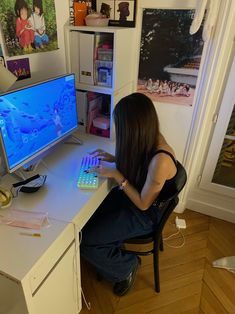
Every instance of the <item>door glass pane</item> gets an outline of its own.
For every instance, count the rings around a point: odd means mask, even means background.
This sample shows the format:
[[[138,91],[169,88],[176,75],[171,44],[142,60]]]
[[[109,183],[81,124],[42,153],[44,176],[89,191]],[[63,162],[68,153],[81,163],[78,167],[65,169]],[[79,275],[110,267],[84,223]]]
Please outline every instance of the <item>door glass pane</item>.
[[[221,150],[219,156],[213,177],[212,182],[234,188],[235,186],[235,104],[233,110],[226,133]]]

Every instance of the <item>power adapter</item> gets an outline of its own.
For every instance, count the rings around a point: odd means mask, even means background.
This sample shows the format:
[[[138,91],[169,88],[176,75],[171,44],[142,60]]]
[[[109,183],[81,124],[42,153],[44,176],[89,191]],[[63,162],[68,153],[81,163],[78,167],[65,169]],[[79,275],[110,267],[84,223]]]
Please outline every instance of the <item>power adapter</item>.
[[[179,229],[186,229],[186,223],[185,219],[181,219],[177,217],[179,216],[176,216],[175,220],[175,224],[178,230]]]

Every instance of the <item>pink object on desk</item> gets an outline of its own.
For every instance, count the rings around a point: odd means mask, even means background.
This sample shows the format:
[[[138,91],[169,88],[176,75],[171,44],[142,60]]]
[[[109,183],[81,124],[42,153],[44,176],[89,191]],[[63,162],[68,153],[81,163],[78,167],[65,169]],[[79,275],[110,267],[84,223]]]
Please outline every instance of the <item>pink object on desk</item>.
[[[10,226],[26,228],[33,229],[40,229],[45,226],[49,225],[48,220],[48,214],[44,212],[33,212],[22,210],[14,209],[10,209],[2,219],[1,217],[1,222],[5,224]]]

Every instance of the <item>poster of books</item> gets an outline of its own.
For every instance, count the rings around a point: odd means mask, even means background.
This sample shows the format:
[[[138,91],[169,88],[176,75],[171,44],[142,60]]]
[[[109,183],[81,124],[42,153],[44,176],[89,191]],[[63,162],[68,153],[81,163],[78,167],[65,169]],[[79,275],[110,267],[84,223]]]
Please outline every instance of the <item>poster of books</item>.
[[[40,52],[44,52],[58,49],[55,5],[54,0],[0,0],[0,21],[7,50],[7,54],[10,56],[22,55]]]
[[[192,106],[194,98],[198,74],[201,61],[202,52],[204,43],[202,39],[202,26],[196,34],[192,35],[189,34],[189,29],[193,19],[193,10],[152,9],[151,9],[144,9],[143,14],[140,51],[138,81],[138,91],[147,95],[154,101],[164,103]]]

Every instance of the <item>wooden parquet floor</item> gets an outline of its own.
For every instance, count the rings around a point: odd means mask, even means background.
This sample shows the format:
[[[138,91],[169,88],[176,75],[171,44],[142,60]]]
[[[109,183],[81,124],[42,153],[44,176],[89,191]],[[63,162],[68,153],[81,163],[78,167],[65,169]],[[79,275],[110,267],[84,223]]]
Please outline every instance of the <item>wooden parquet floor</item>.
[[[87,300],[91,305],[89,312],[84,303],[81,314],[147,314],[164,313],[168,314],[181,313],[204,313],[208,314],[217,313],[228,313],[235,314],[235,274],[223,269],[215,268],[211,266],[213,260],[226,256],[235,255],[235,224],[230,223],[211,217],[188,210],[178,217],[186,219],[187,229],[182,230],[185,240],[185,244],[179,248],[175,248],[171,246],[180,246],[183,242],[181,235],[177,235],[165,241],[164,251],[160,253],[160,275],[161,291],[159,294],[155,293],[153,284],[153,277],[152,256],[142,257],[142,263],[137,273],[135,283],[131,290],[126,296],[120,297],[113,295],[111,284],[104,281],[97,281],[96,275],[92,267],[82,261],[82,285],[85,296]],[[176,214],[174,212],[168,222],[164,230],[164,239],[176,231],[174,224]]]

